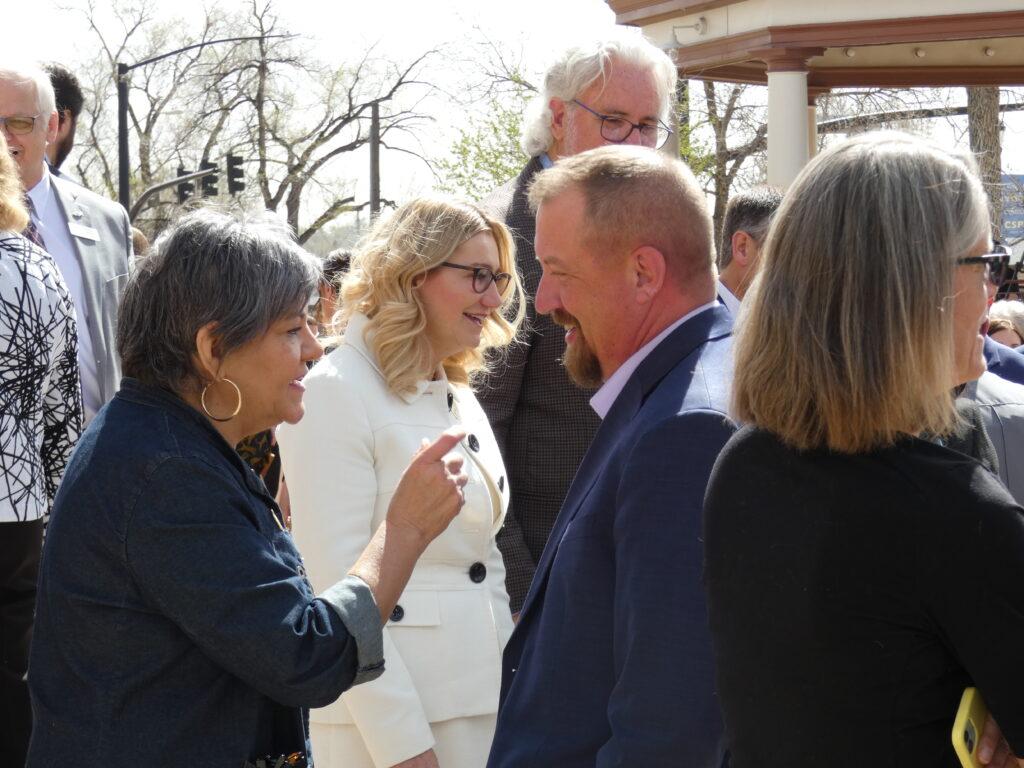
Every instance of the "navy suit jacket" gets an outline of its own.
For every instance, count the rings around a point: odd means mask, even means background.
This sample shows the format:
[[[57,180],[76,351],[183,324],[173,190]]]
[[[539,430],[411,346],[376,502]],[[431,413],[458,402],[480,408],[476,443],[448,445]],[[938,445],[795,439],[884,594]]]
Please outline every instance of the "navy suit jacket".
[[[986,360],[988,370],[997,376],[1015,383],[1024,385],[1024,355],[1011,348],[1001,344],[986,336],[984,342],[984,356]]]
[[[642,766],[646,768],[718,766],[722,759],[722,725],[714,687],[713,659],[702,580],[701,507],[711,469],[720,450],[735,428],[726,413],[731,376],[731,318],[725,307],[717,306],[689,319],[662,341],[638,367],[604,419],[568,493],[540,561],[517,626],[504,653],[502,687],[496,734],[488,763],[489,768]]]

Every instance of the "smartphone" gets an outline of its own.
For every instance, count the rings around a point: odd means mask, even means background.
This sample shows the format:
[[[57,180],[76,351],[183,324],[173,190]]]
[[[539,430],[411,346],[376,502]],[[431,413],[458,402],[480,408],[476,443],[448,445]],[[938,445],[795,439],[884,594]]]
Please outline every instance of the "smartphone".
[[[952,740],[955,752],[964,768],[985,768],[978,758],[978,743],[981,737],[988,715],[988,711],[979,691],[973,687],[967,687],[963,693],[959,707],[955,717],[952,732]]]

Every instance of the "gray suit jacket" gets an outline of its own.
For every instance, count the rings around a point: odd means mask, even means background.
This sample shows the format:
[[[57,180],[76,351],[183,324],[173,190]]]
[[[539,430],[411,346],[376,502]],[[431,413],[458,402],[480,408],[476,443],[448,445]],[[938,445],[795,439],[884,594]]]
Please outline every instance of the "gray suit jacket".
[[[120,362],[116,354],[115,327],[119,300],[128,276],[132,255],[130,223],[126,212],[119,204],[102,197],[67,179],[50,174],[53,189],[67,222],[82,273],[89,320],[88,327],[96,362],[101,395],[104,402],[109,401],[117,390],[120,382]]]
[[[980,379],[967,385],[962,396],[970,397],[977,403],[987,431],[998,456],[1000,478],[1018,504],[1024,505],[1024,386],[1001,378],[995,374],[986,371]]]
[[[564,331],[546,316],[536,314],[533,303],[542,272],[534,250],[535,220],[526,200],[529,183],[542,168],[539,158],[533,158],[517,177],[493,192],[483,204],[512,230],[517,250],[516,264],[527,296],[527,327],[520,334],[520,343],[513,345],[477,389],[478,398],[489,419],[504,460],[511,488],[511,502],[504,527],[497,538],[507,571],[506,582],[513,612],[520,610],[546,542],[573,477],[601,422],[589,404],[590,393],[573,385],[560,362],[565,350]]]

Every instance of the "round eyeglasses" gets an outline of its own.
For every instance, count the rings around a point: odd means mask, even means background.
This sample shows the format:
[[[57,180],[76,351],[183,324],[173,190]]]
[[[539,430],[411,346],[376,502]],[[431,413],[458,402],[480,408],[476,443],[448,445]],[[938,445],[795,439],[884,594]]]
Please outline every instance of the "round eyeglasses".
[[[607,141],[614,143],[623,143],[636,131],[640,134],[642,145],[659,150],[666,142],[672,131],[660,120],[653,123],[633,123],[624,117],[601,114],[577,99],[573,99],[572,103],[580,107],[601,120],[601,136]]]
[[[481,294],[486,292],[493,282],[496,286],[499,294],[503,294],[510,282],[512,276],[507,273],[495,273],[489,267],[469,266],[456,264],[448,262],[443,262],[438,265],[473,272],[473,287],[474,291]]]

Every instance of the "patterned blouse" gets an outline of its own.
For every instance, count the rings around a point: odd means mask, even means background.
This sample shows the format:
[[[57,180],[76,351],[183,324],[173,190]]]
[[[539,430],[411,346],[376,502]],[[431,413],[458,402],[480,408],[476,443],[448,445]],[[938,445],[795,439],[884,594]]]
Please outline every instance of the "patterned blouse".
[[[0,231],[0,522],[30,521],[47,517],[68,459],[82,429],[82,404],[77,358],[77,339],[74,308],[67,287],[51,256],[18,234]]]

